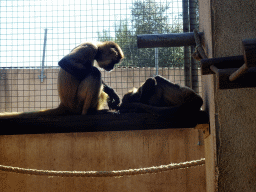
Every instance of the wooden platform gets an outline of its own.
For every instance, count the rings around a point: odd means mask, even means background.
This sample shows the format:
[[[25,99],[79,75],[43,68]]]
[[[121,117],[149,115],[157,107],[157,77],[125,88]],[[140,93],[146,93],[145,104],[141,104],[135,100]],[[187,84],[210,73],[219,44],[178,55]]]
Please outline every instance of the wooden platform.
[[[89,115],[56,116],[49,117],[31,118],[25,118],[21,119],[13,118],[5,118],[1,117],[0,122],[1,124],[0,135],[30,134],[55,133],[83,132],[111,131],[138,130],[159,129],[174,128],[194,128],[198,124],[204,124],[209,122],[207,114],[202,111],[197,112],[199,113],[189,114],[185,114],[181,116],[169,116],[161,117],[146,113],[124,113],[120,114],[114,113],[109,112],[105,114]]]

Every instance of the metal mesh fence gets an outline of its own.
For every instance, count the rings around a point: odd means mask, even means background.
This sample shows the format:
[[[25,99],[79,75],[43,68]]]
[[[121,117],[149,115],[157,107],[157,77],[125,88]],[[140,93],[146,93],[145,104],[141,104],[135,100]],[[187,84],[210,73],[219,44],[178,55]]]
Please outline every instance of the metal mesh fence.
[[[79,0],[75,1],[67,0],[59,0],[55,1],[45,0],[0,0],[0,7],[0,111],[30,111],[56,107],[59,103],[57,89],[58,61],[67,54],[76,46],[87,41],[101,41],[112,40],[118,43],[123,50],[126,58],[110,73],[102,71],[102,75],[105,82],[117,91],[120,97],[133,87],[137,87],[143,83],[146,79],[157,74],[162,75],[168,79],[185,86],[184,63],[184,48],[180,47],[141,49],[137,48],[136,35],[141,34],[168,33],[176,33],[183,32],[183,0],[107,0],[87,1]]]

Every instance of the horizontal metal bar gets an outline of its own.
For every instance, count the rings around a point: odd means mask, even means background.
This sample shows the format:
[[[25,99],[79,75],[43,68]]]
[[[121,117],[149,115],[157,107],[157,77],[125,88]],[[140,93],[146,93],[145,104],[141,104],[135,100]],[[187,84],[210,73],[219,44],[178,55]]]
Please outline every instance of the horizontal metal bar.
[[[197,45],[195,44],[194,33],[192,32],[188,33],[180,33],[160,34],[149,34],[137,35],[137,44],[138,48],[146,48],[165,47],[173,47],[188,46]],[[199,36],[202,37],[203,33],[201,32],[200,31]]]
[[[209,68],[213,65],[219,69],[232,68],[239,68],[243,65],[245,61],[244,60],[244,56],[242,55],[239,56],[225,57],[218,58],[204,59],[201,60],[201,65],[202,75],[213,74],[215,73]]]

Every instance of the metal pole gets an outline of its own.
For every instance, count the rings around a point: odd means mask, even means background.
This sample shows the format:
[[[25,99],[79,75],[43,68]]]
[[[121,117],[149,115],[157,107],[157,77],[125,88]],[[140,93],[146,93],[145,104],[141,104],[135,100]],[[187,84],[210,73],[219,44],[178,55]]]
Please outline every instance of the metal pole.
[[[196,62],[192,57],[191,59],[191,75],[192,83],[191,81],[192,86],[191,88],[198,93],[199,93],[198,73],[198,67]],[[195,0],[189,0],[189,14],[190,20],[190,32],[193,32],[195,28],[196,30],[197,25],[196,16],[196,4]],[[194,53],[195,49],[195,46],[191,46],[191,54]]]
[[[156,71],[156,75],[158,75],[159,68],[158,59],[158,48],[155,48],[155,65]]]
[[[155,48],[155,62],[156,74],[157,77],[159,69],[158,56],[158,48]],[[156,30],[155,34],[159,33],[157,31]]]
[[[190,47],[186,46],[184,48],[184,67],[185,81],[185,85],[189,87],[191,87],[191,75],[190,58],[189,48]],[[189,32],[189,26],[188,9],[188,0],[184,0],[182,1],[183,11],[183,32]]]
[[[196,45],[194,34],[193,32],[187,32],[183,33],[179,33],[161,34],[147,34],[137,35],[137,44],[138,48],[146,48],[165,47],[178,47],[187,46]],[[199,32],[199,36],[203,36],[203,32]]]
[[[44,40],[43,54],[42,61],[42,66],[40,67],[42,67],[41,71],[41,75],[39,75],[39,77],[41,80],[42,83],[43,81],[43,80],[46,76],[44,74],[44,68],[45,54],[46,48],[47,34],[47,28],[45,29]]]

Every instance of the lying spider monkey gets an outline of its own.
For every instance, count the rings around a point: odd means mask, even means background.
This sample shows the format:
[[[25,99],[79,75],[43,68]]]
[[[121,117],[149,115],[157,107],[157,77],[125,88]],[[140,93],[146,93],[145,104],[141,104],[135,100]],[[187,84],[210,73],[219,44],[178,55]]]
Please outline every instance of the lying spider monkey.
[[[33,113],[22,113],[14,116],[16,117],[35,117],[45,115],[84,114],[101,109],[108,97],[108,106],[113,109],[117,108],[120,102],[118,97],[114,90],[107,86],[102,80],[100,71],[95,67],[93,65],[96,59],[98,66],[108,71],[111,71],[116,63],[120,62],[125,57],[120,47],[115,42],[99,42],[95,43],[87,42],[76,47],[67,55],[58,62],[61,68],[58,75],[58,91],[61,103],[58,108],[41,111]],[[9,116],[13,118],[13,115]]]
[[[137,89],[135,88],[123,96],[122,103],[120,107],[122,111],[126,111],[147,112],[158,115],[164,115],[181,114],[195,112],[199,111],[203,103],[201,96],[196,93],[191,89],[187,87],[182,87],[176,84],[172,83],[166,79],[160,76],[156,76],[155,78],[151,78],[147,79],[143,85]]]

